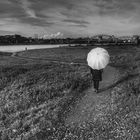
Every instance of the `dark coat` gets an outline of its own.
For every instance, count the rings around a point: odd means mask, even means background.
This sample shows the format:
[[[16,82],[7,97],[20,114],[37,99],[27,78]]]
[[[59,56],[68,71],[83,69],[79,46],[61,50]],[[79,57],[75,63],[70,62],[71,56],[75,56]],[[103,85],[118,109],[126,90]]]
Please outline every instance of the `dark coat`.
[[[98,70],[90,68],[90,69],[92,76],[93,81],[102,81],[102,74],[103,70]]]

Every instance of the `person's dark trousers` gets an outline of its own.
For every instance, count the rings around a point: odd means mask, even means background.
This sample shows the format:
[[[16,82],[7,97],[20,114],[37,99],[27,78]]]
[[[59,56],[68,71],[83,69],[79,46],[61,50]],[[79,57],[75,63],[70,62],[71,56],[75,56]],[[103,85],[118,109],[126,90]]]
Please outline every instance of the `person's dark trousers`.
[[[94,83],[94,87],[97,91],[99,88],[99,80],[95,80],[93,81]]]

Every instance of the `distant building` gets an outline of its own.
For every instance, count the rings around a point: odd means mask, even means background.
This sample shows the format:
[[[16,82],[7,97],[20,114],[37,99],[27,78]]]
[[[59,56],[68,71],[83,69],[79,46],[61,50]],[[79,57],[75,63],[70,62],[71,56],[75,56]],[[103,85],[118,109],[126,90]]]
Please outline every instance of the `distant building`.
[[[92,37],[92,39],[97,40],[98,43],[115,43],[116,41],[116,40],[115,36],[111,35],[101,34],[100,35],[96,35]]]
[[[139,42],[140,37],[137,35],[133,35],[132,39],[135,44],[138,44]]]
[[[37,39],[39,38],[38,34],[34,34],[34,38]]]

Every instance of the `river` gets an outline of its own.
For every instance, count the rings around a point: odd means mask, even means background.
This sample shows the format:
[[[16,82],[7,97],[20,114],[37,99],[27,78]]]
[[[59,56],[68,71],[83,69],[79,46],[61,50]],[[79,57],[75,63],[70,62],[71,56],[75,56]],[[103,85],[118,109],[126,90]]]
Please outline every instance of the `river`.
[[[68,44],[59,44],[55,45],[14,45],[0,46],[0,52],[16,52],[23,51],[27,49],[27,50],[38,49],[54,48],[57,48],[61,46],[68,46]]]

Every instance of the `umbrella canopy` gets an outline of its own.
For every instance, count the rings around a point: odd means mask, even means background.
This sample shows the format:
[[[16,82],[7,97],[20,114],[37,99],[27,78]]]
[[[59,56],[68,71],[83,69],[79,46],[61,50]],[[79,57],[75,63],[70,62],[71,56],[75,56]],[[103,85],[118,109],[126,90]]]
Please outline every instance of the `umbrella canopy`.
[[[88,53],[87,60],[88,64],[91,68],[99,70],[105,68],[109,62],[110,57],[107,51],[108,50],[106,50],[102,48],[98,47],[94,49],[93,49]]]

